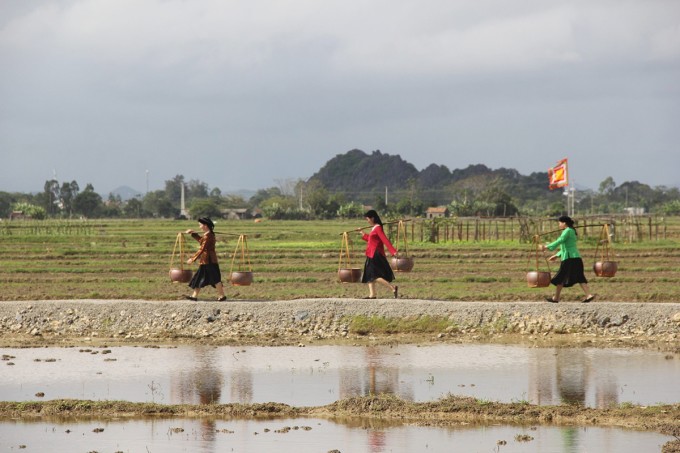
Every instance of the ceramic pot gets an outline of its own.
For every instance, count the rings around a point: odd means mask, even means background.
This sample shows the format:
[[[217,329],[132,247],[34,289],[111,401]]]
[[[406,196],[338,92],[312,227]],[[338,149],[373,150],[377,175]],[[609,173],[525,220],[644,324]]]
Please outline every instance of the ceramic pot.
[[[338,271],[338,277],[341,283],[355,283],[361,281],[362,270],[359,268],[340,268]]]
[[[190,281],[192,277],[192,271],[188,269],[170,269],[169,274],[170,278],[172,282],[182,283],[186,283]]]
[[[598,261],[593,265],[593,269],[597,277],[614,277],[617,271],[617,262],[611,261]]]
[[[548,287],[550,284],[551,276],[550,272],[540,271],[531,271],[527,273],[526,278],[528,286],[532,288],[541,287]]]
[[[414,263],[414,259],[411,257],[392,257],[391,262],[391,266],[394,271],[401,272],[409,272],[413,269]]]
[[[231,273],[230,277],[230,281],[232,285],[237,286],[246,286],[250,285],[253,281],[253,271],[236,271]]]

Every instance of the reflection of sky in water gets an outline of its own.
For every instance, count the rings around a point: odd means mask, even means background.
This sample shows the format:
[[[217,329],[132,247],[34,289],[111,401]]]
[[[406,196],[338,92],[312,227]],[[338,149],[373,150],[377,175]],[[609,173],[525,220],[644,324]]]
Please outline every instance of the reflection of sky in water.
[[[523,401],[539,404],[559,404],[563,402],[576,402],[599,407],[626,402],[638,404],[679,403],[680,399],[680,357],[667,358],[665,353],[645,350],[550,348],[531,348],[497,345],[453,345],[417,346],[408,345],[393,347],[310,346],[305,348],[289,347],[207,347],[149,348],[119,347],[107,348],[111,353],[103,354],[104,348],[95,348],[90,352],[75,348],[2,349],[0,353],[16,357],[0,363],[0,400],[11,401],[34,400],[36,392],[45,392],[45,399],[69,398],[172,403],[280,402],[298,406],[323,405],[346,397],[385,392],[413,401],[431,401],[449,393],[502,402]]]
[[[243,453],[256,452],[290,453],[339,451],[356,453],[473,452],[533,453],[630,452],[660,451],[663,444],[673,438],[655,433],[630,431],[614,428],[487,426],[462,426],[441,428],[409,426],[391,426],[377,420],[361,420],[350,426],[319,419],[245,420],[171,419],[124,421],[101,421],[80,423],[8,422],[0,423],[0,451],[16,451],[20,445],[26,445],[20,450],[27,453],[48,451],[52,453],[87,451],[162,452],[166,453],[183,452],[213,453],[231,451]],[[519,434],[532,436],[532,441],[518,442],[514,437]],[[276,433],[286,427],[292,428],[286,433]],[[103,428],[104,432],[94,433],[94,428]],[[497,441],[507,442],[499,448]]]

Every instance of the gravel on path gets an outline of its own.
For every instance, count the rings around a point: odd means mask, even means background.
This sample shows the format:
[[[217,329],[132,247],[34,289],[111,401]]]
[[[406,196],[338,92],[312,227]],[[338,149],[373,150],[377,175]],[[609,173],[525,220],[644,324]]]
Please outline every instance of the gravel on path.
[[[0,302],[0,346],[83,344],[97,342],[141,344],[158,343],[185,343],[271,345],[302,345],[314,342],[359,342],[368,341],[414,343],[456,341],[550,341],[572,343],[619,344],[641,346],[660,343],[675,349],[680,348],[680,303],[641,303],[595,302],[587,304],[572,302],[553,304],[537,302],[469,302],[402,299],[300,299],[273,301],[253,301],[235,300],[225,301],[73,300],[10,301]],[[356,329],[353,320],[371,318],[410,321],[416,320],[428,315],[437,329],[409,332],[406,321],[393,333]]]

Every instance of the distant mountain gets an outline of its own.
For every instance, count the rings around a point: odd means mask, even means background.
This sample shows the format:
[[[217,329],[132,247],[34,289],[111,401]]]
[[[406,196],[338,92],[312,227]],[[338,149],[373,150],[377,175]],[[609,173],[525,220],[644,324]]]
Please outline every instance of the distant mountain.
[[[121,201],[126,201],[135,198],[140,197],[144,194],[128,186],[121,186],[109,192],[112,194],[121,198]]]
[[[405,161],[399,156],[392,156],[382,153],[378,150],[374,151],[369,155],[357,148],[341,155],[337,155],[326,163],[310,180],[319,180],[328,190],[349,192],[360,191],[369,191],[375,189],[384,190],[385,186],[391,189],[402,187],[409,178],[417,178],[419,174],[418,170],[411,164]]]
[[[450,195],[451,191],[465,191],[480,192],[488,189],[494,185],[520,198],[530,198],[549,193],[547,172],[537,172],[525,177],[516,170],[502,168],[493,170],[482,164],[471,165],[463,169],[450,170],[444,165],[431,164],[420,172],[412,164],[405,161],[398,155],[392,156],[376,150],[368,154],[361,150],[353,149],[344,154],[340,154],[331,159],[316,173],[309,179],[318,181],[327,189],[334,192],[343,192],[352,195],[356,198],[370,201],[370,197],[384,191],[386,187],[391,191],[408,191],[413,181],[428,203],[449,203],[451,199]]]

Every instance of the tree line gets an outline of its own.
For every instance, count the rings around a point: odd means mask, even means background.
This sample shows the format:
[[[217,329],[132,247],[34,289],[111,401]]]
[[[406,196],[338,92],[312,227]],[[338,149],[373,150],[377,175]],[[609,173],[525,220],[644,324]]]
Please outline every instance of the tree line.
[[[566,198],[562,191],[538,191],[525,181],[525,186],[497,176],[493,178],[474,176],[437,188],[423,188],[414,177],[390,188],[366,187],[359,190],[328,189],[319,178],[280,181],[277,186],[259,190],[248,200],[239,195],[223,194],[219,188],[211,188],[204,182],[197,180],[186,181],[182,174],[164,182],[164,189],[149,192],[139,197],[123,200],[118,195],[110,194],[104,199],[89,182],[82,191],[77,181],[59,183],[56,179],[46,181],[42,192],[31,194],[0,192],[0,215],[5,219],[15,210],[35,219],[59,218],[179,218],[180,212],[181,186],[185,188],[186,209],[190,217],[207,216],[215,218],[224,217],[229,210],[241,210],[246,218],[260,216],[275,219],[305,219],[360,218],[368,205],[378,210],[386,217],[423,216],[429,206],[445,206],[452,216],[508,217],[513,216],[556,216],[566,212]],[[665,215],[680,215],[680,189],[662,186],[653,187],[634,181],[617,185],[612,177],[607,177],[596,190],[576,191],[574,205],[576,215],[625,213],[627,208],[639,208],[646,213]],[[547,186],[547,175],[541,184]]]

